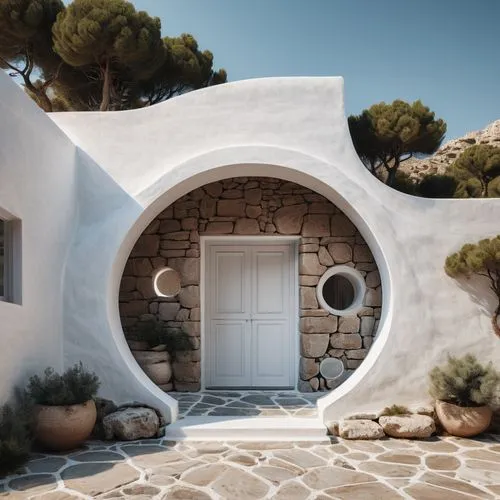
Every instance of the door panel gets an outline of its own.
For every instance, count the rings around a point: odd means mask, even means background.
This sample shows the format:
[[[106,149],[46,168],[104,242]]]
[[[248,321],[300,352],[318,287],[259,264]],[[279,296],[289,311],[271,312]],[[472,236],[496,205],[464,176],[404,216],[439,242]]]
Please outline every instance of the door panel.
[[[212,322],[209,349],[209,358],[211,361],[208,372],[210,378],[207,385],[214,387],[242,387],[251,385],[250,359],[250,332],[248,332],[248,321],[244,320],[214,320]]]
[[[252,386],[257,387],[289,387],[293,385],[290,379],[290,338],[288,321],[271,321],[260,320],[252,322],[252,354],[251,358],[252,368]]]

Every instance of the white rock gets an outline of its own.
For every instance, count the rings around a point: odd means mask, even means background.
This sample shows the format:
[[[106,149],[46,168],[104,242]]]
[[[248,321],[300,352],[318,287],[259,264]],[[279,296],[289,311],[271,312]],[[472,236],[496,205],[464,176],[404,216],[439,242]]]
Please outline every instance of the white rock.
[[[143,407],[126,408],[110,414],[103,418],[103,426],[105,435],[105,439],[112,440],[110,439],[128,440],[145,439],[153,437],[157,435],[160,423],[157,415],[155,411],[149,408]]]
[[[434,419],[429,416],[425,415],[411,414],[413,415],[387,416],[380,417],[379,422],[382,428],[386,434],[392,437],[405,438],[428,438],[436,431]]]
[[[379,439],[384,437],[384,432],[381,426],[372,420],[344,420],[339,423],[339,436],[346,439]]]

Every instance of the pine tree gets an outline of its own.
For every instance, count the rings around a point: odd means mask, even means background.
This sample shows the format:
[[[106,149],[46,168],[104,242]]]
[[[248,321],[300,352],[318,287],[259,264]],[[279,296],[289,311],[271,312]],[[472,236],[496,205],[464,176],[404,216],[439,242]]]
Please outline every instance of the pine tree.
[[[0,67],[10,70],[12,76],[21,76],[26,90],[44,111],[52,111],[52,105],[47,93],[49,88],[57,77],[61,64],[61,60],[52,49],[52,28],[58,14],[64,10],[64,5],[61,0],[1,0],[0,5]],[[37,72],[43,72],[45,79],[37,81],[33,79]]]
[[[466,149],[452,165],[447,170],[447,174],[453,177],[458,183],[456,197],[467,198],[479,198],[496,197],[500,196],[500,148],[489,145],[479,144]]]
[[[445,270],[448,275],[452,277],[468,276],[474,274],[484,277],[489,281],[490,287],[497,297],[497,304],[492,319],[492,323],[494,331],[499,338],[500,336],[500,326],[499,322],[500,312],[500,235],[490,239],[484,239],[475,244],[465,244],[460,251],[453,254],[447,257],[445,265]]]
[[[435,114],[418,100],[411,104],[405,102],[401,100],[396,100],[389,104],[383,102],[376,104],[365,110],[358,116],[350,116],[348,122],[354,146],[360,158],[371,172],[380,176],[379,171],[382,167],[385,171],[387,185],[392,186],[396,185],[396,175],[402,162],[410,158],[415,154],[432,154],[437,150],[443,139],[446,131],[446,123],[441,119],[436,119]]]
[[[53,29],[54,49],[66,63],[75,68],[83,68],[90,73],[94,69],[94,75],[101,84],[100,110],[105,111],[109,109],[112,100],[115,96],[116,82],[122,80],[138,81],[149,78],[164,61],[165,51],[161,36],[161,24],[159,18],[153,18],[143,11],[137,12],[132,4],[124,0],[74,0],[58,17]]]

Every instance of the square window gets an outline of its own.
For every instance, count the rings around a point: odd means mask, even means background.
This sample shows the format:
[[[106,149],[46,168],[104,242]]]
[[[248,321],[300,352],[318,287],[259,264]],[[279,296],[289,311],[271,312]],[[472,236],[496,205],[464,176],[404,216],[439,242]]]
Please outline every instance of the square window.
[[[21,260],[20,242],[21,234],[21,221],[17,220],[12,220],[0,219],[0,301],[7,302],[11,302],[21,304],[20,288],[21,282],[21,276],[20,272]]]

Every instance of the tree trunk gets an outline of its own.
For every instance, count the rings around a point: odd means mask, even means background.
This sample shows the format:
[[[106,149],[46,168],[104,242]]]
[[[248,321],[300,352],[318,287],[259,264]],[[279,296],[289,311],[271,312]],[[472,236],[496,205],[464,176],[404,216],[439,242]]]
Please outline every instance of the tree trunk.
[[[45,90],[37,88],[33,85],[30,79],[26,74],[20,73],[23,78],[25,86],[36,98],[38,104],[44,111],[49,112],[53,111],[52,103],[48,97]]]
[[[100,111],[108,111],[110,102],[111,81],[110,74],[109,62],[109,58],[107,58],[104,68],[101,68],[104,78],[103,80],[102,99],[100,106]]]
[[[388,173],[386,183],[388,186],[393,187],[395,183],[396,179],[397,168],[398,167],[394,166],[388,170]]]
[[[500,338],[500,327],[499,323],[500,311],[500,301],[499,303],[494,313],[493,312],[492,323],[493,329],[496,335]]]

